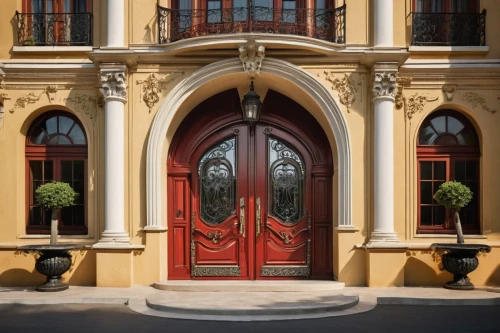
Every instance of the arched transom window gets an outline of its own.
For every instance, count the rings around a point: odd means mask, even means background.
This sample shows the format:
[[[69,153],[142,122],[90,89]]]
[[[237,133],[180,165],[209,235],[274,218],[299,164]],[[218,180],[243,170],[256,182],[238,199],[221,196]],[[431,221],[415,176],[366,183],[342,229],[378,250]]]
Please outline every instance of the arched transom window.
[[[479,161],[480,153],[478,136],[473,126],[467,118],[459,112],[451,110],[441,110],[433,113],[425,119],[418,133],[417,151],[418,167],[418,233],[455,233],[454,224],[451,215],[447,213],[444,207],[438,205],[432,197],[441,184],[447,181],[456,180],[468,186],[474,194],[473,199],[460,213],[464,233],[478,233],[480,228],[479,217]]]
[[[44,209],[35,201],[35,191],[42,184],[55,180],[69,183],[79,195],[74,206],[63,208],[60,213],[59,220],[59,233],[72,235],[87,234],[85,202],[86,204],[86,181],[87,141],[83,126],[78,119],[69,113],[61,111],[52,111],[44,114],[34,121],[28,132],[26,143],[26,207],[27,225],[26,230],[27,234],[46,234],[50,233],[51,210]]]

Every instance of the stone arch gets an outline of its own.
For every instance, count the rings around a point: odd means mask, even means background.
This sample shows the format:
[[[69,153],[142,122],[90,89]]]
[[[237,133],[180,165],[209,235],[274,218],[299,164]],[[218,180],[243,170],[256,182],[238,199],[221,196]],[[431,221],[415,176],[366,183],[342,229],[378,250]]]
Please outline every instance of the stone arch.
[[[163,203],[165,202],[165,160],[163,155],[167,132],[176,113],[184,102],[199,88],[216,78],[223,76],[242,72],[242,66],[240,61],[237,57],[216,62],[199,69],[183,80],[168,94],[155,117],[152,125],[147,147],[146,166],[147,216],[147,224],[143,230],[165,230],[165,211]],[[338,176],[338,228],[353,228],[351,219],[352,205],[352,167],[350,139],[346,120],[330,92],[309,73],[297,66],[285,61],[271,58],[266,58],[263,62],[260,74],[275,76],[290,82],[312,98],[328,122],[329,128],[325,130],[333,133],[337,150]]]

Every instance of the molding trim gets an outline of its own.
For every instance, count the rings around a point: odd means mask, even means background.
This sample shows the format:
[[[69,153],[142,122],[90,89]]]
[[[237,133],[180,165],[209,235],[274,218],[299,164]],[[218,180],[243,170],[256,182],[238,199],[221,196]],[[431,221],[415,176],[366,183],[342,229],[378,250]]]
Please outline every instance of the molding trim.
[[[148,141],[146,165],[147,217],[147,228],[166,227],[165,218],[164,203],[166,199],[162,191],[166,181],[166,175],[162,171],[162,167],[165,163],[162,157],[163,148],[165,144],[167,131],[175,114],[183,102],[200,87],[208,83],[215,78],[234,73],[242,73],[241,61],[237,58],[231,58],[210,64],[196,71],[184,79],[169,92],[154,119]],[[334,135],[338,153],[338,216],[338,226],[350,226],[352,210],[352,168],[350,138],[347,124],[342,112],[327,88],[309,73],[303,69],[288,62],[272,58],[266,58],[263,62],[261,71],[284,79],[291,82],[301,88],[315,100],[327,119]]]

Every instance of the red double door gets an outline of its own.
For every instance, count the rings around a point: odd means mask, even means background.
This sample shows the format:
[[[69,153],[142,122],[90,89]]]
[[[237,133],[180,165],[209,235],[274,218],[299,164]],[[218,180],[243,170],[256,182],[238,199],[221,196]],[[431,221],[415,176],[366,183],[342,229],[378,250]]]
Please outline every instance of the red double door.
[[[250,279],[273,278],[305,278],[311,275],[312,240],[311,197],[312,186],[311,175],[312,160],[305,146],[289,133],[272,126],[258,124],[254,126],[239,124],[217,132],[207,138],[195,150],[191,158],[191,195],[190,254],[191,264],[190,273],[191,277]]]

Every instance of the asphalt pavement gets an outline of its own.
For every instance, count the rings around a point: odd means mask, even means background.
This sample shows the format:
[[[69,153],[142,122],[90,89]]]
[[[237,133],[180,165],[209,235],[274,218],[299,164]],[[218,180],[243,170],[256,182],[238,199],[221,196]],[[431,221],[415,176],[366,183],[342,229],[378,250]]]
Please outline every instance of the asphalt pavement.
[[[77,304],[37,305],[4,304],[0,306],[0,333],[36,332],[65,333],[71,332],[112,333],[132,332],[137,333],[153,332],[174,333],[209,332],[226,333],[301,333],[344,332],[355,333],[359,332],[410,333],[444,333],[448,332],[459,333],[463,332],[474,333],[500,333],[500,306],[456,306],[378,305],[371,311],[353,315],[318,319],[257,322],[233,322],[184,320],[145,316],[132,311],[125,305]],[[214,306],[218,303],[214,298]]]

